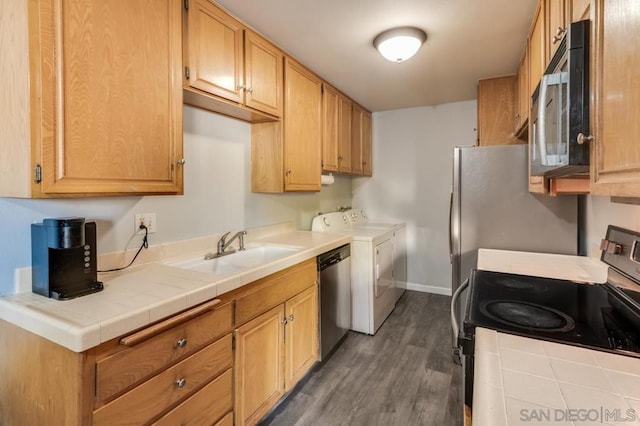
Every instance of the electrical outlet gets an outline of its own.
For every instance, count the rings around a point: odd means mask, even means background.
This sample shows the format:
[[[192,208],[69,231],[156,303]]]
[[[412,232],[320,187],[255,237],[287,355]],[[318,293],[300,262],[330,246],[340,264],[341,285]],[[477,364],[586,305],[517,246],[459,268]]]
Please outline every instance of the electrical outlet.
[[[147,227],[148,233],[155,233],[157,228],[156,213],[145,213],[141,214],[135,214],[134,229],[136,234],[145,234],[145,229],[140,229],[140,225],[143,225]]]

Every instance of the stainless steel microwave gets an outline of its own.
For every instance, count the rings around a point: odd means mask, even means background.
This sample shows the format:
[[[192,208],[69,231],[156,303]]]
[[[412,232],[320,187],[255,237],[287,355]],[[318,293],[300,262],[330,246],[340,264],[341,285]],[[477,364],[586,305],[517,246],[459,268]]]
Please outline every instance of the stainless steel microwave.
[[[571,24],[567,32],[540,81],[532,97],[531,110],[531,127],[530,162],[532,175],[551,177],[557,177],[589,172],[589,139],[586,135],[590,135],[589,120],[589,29],[590,21],[586,20]]]

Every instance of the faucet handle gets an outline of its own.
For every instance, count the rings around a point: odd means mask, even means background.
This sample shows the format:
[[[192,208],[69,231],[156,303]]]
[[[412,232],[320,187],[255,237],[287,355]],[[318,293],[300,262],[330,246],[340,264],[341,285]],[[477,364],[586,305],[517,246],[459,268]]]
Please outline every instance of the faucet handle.
[[[226,240],[226,239],[230,234],[230,232],[228,232],[224,233],[220,238],[220,240],[224,245],[224,243]]]
[[[243,230],[239,232],[239,251],[243,251],[245,250],[244,243],[244,236],[247,235],[247,231],[245,230]]]

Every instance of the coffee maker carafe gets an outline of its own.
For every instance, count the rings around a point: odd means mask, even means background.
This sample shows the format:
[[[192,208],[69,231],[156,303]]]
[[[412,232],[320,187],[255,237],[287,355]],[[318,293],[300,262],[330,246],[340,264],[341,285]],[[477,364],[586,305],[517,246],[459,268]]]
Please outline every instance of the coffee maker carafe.
[[[42,223],[31,224],[32,256],[32,292],[60,300],[69,299],[103,290],[103,284],[97,280],[96,237],[96,222],[85,222],[85,218],[75,217],[65,218],[45,218]]]

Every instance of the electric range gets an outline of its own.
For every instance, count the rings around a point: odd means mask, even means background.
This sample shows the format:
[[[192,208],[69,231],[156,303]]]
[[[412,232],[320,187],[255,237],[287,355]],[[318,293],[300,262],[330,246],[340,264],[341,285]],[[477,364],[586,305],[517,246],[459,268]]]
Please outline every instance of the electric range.
[[[609,266],[607,281],[603,283],[590,283],[480,270],[473,270],[469,282],[469,293],[465,320],[458,336],[463,356],[464,394],[465,404],[471,407],[473,398],[473,361],[476,326],[516,335],[550,341],[640,358],[640,233],[610,225],[601,244],[601,260]]]

